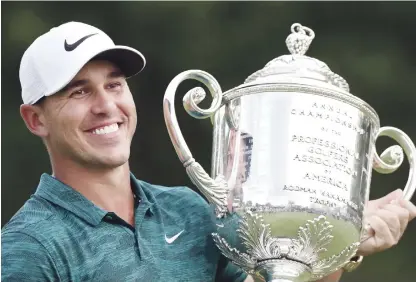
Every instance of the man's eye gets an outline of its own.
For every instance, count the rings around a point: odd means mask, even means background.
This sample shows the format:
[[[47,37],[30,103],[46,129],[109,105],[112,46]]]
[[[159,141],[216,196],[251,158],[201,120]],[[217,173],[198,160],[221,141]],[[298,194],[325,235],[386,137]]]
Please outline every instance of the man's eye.
[[[119,82],[112,82],[114,83],[109,83],[107,87],[110,89],[112,89],[116,88],[121,87],[121,83]]]
[[[69,95],[72,96],[81,96],[86,94],[88,92],[84,89],[81,89],[74,91]]]

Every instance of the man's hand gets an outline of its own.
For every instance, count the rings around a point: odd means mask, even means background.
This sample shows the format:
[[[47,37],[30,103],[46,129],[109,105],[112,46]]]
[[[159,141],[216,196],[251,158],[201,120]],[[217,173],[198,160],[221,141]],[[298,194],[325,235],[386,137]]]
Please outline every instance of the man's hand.
[[[397,244],[402,236],[409,222],[416,217],[416,206],[409,201],[403,199],[403,191],[399,189],[380,199],[369,201],[364,211],[364,221],[367,231],[367,235],[362,241],[357,252],[357,255],[366,256],[386,250]],[[343,271],[340,270],[318,281],[319,282],[338,282],[341,277]]]
[[[364,211],[364,225],[367,231],[366,235],[363,239],[358,250],[357,255],[367,256],[390,248],[396,245],[402,236],[409,222],[416,217],[416,206],[409,201],[403,199],[403,191],[399,189],[380,199],[369,201]]]

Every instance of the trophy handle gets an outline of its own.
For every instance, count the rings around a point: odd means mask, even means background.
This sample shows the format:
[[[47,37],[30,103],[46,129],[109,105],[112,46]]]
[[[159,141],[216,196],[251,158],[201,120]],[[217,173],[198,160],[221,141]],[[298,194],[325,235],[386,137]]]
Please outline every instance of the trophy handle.
[[[183,99],[183,105],[188,114],[197,119],[204,119],[213,116],[217,110],[221,107],[222,97],[222,91],[219,84],[214,77],[206,72],[199,70],[188,70],[177,75],[169,84],[165,92],[163,104],[164,117],[168,132],[176,152],[180,160],[186,169],[186,171],[192,182],[215,208],[218,217],[223,216],[227,210],[227,197],[228,191],[227,184],[224,178],[220,174],[215,180],[211,178],[198,162],[195,161],[185,141],[180,129],[177,119],[174,105],[175,97],[175,93],[180,83],[188,79],[193,79],[202,83],[207,87],[213,98],[210,108],[206,109],[202,109],[197,106],[206,96],[204,89],[200,87],[194,88],[187,92]]]
[[[375,149],[374,152],[373,167],[375,171],[384,174],[392,173],[398,169],[402,163],[404,158],[403,153],[403,149],[409,162],[410,168],[408,180],[403,192],[405,200],[410,200],[415,192],[416,186],[415,176],[416,174],[415,160],[414,157],[416,154],[416,149],[414,144],[409,137],[402,131],[396,128],[392,127],[382,127],[377,134],[376,138],[383,136],[387,136],[395,140],[400,146],[396,145],[392,146],[388,148],[379,156]]]

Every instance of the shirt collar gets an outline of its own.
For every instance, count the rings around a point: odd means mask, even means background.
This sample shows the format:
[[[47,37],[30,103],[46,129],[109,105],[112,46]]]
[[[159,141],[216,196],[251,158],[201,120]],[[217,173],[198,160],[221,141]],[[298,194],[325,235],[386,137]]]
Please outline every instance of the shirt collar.
[[[45,173],[41,175],[39,184],[35,193],[35,195],[39,196],[65,209],[83,219],[90,224],[95,226],[99,224],[108,212],[105,210],[97,206],[76,190],[48,174]],[[139,208],[145,212],[150,209],[150,212],[154,202],[150,191],[143,191],[138,181],[131,172],[130,174],[132,190],[135,195],[136,200],[139,204]]]
[[[130,174],[131,180],[132,190],[140,204],[139,205],[138,209],[136,209],[136,217],[141,216],[141,213],[146,214],[148,211],[150,216],[154,214],[153,207],[156,202],[155,198],[152,192],[151,193],[151,189],[147,189],[146,185],[141,185],[141,181],[135,178],[135,177],[132,173]]]

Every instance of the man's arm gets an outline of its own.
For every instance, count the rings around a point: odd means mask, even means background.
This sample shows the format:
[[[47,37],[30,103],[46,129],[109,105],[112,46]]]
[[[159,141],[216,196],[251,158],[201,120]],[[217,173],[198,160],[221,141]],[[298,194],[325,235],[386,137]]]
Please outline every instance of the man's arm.
[[[2,248],[1,253],[1,281],[9,282],[50,281],[61,281],[52,258],[43,245],[31,236],[17,232],[4,232],[1,237],[1,244]]]
[[[215,281],[218,282],[253,282],[253,280],[247,280],[249,276],[240,268],[235,265],[225,257],[221,256],[218,267],[217,275]]]
[[[339,270],[326,277],[322,278],[323,279],[316,281],[319,282],[339,282],[341,278],[343,271],[344,270]]]

